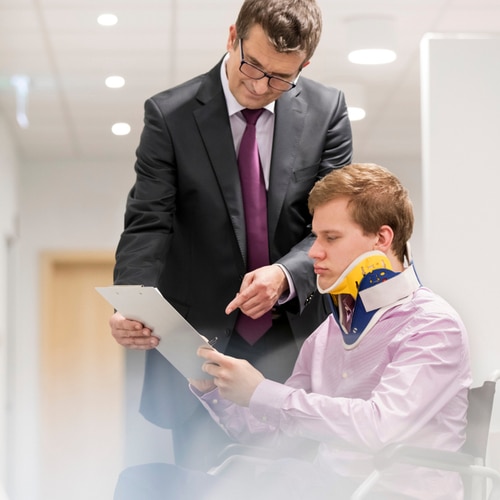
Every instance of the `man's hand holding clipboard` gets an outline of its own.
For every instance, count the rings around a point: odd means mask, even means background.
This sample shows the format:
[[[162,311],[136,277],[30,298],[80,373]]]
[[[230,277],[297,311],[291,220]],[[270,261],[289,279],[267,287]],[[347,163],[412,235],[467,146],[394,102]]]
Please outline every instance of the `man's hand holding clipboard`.
[[[213,378],[201,369],[205,361],[196,354],[199,347],[213,348],[210,342],[196,331],[161,294],[157,288],[153,287],[137,285],[116,285],[105,287],[95,287],[98,292],[123,316],[129,320],[134,320],[144,325],[144,334],[141,328],[137,333],[144,338],[137,348],[147,349],[156,347],[161,354],[188,379],[208,379]]]

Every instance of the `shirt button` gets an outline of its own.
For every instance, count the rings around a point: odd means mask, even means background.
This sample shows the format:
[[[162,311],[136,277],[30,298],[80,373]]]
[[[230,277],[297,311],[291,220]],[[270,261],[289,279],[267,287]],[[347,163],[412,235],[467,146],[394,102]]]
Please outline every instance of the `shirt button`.
[[[348,378],[348,376],[347,372],[343,372],[342,374],[342,378],[344,379]]]
[[[213,399],[212,402],[213,405],[217,405],[219,401],[217,400],[219,399]]]
[[[263,415],[265,416],[262,416],[262,420],[263,422],[267,422],[267,416]]]

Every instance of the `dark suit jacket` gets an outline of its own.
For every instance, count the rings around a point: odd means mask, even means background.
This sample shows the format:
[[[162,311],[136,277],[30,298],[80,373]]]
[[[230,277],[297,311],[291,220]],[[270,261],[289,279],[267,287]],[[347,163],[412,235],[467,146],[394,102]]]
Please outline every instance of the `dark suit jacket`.
[[[124,229],[116,253],[115,283],[154,285],[198,331],[208,338],[219,337],[216,348],[223,352],[234,326],[237,312],[227,317],[224,309],[236,294],[246,270],[246,248],[243,206],[236,157],[220,75],[220,63],[209,72],[148,99],[145,104],[145,123],[137,153],[136,182],[128,196]],[[310,300],[317,289],[311,261],[306,254],[311,242],[307,196],[315,181],[332,169],[349,164],[352,152],[351,131],[343,93],[301,77],[296,88],[282,95],[276,103],[275,128],[268,195],[268,224],[271,263],[280,263],[289,271],[297,291],[297,298],[289,304],[291,326],[299,346],[325,316],[320,299]],[[183,418],[197,402],[186,389],[186,382],[157,351],[148,351],[141,412],[158,425],[170,427]]]

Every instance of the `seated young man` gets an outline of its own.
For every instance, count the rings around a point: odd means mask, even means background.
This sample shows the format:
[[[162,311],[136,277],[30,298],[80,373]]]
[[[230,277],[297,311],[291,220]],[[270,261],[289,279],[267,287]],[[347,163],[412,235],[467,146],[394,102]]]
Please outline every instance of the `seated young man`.
[[[316,239],[310,251],[317,277],[318,291],[331,296],[332,314],[305,341],[291,377],[283,384],[268,380],[246,361],[226,356],[214,350],[200,349],[198,354],[206,360],[202,369],[214,378],[206,381],[191,381],[191,388],[221,427],[235,440],[250,444],[264,440],[274,447],[283,440],[307,438],[318,442],[318,452],[312,463],[295,459],[279,460],[258,468],[248,467],[246,480],[240,484],[226,472],[216,476],[191,475],[167,464],[145,479],[125,470],[116,491],[128,491],[130,495],[114,496],[120,499],[225,498],[237,492],[241,498],[347,499],[357,486],[372,470],[371,456],[386,445],[399,442],[455,451],[464,443],[468,390],[471,381],[467,335],[460,317],[447,302],[420,284],[408,254],[408,244],[413,228],[413,210],[407,191],[393,174],[382,167],[371,164],[353,164],[330,173],[316,184],[309,196],[309,207],[313,216],[312,229]],[[378,486],[382,498],[458,499],[463,497],[459,475],[452,473],[400,465],[391,468],[383,474]],[[144,481],[151,481],[146,491]]]

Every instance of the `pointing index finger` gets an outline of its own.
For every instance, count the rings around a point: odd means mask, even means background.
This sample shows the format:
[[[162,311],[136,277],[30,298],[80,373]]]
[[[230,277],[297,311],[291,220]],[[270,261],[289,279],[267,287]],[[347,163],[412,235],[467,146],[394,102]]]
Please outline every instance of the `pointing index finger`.
[[[238,293],[234,299],[228,304],[224,312],[228,315],[237,309],[243,304],[244,300],[239,293]]]

